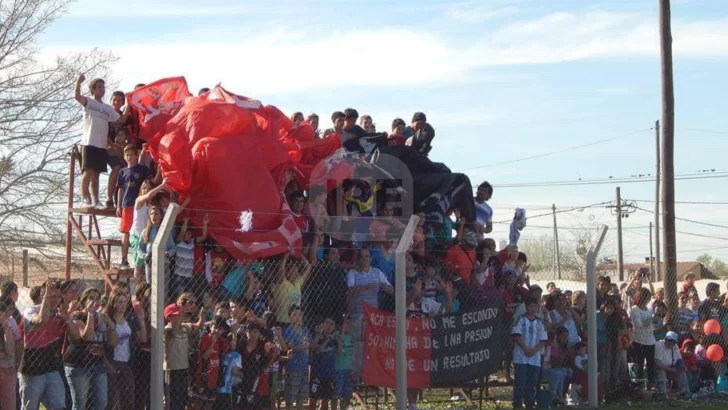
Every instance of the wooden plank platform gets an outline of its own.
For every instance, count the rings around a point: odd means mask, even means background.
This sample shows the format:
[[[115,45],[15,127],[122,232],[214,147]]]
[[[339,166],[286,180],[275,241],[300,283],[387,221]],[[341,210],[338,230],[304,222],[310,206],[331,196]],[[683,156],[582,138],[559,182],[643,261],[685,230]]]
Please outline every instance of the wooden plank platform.
[[[85,207],[81,208],[73,208],[69,211],[74,214],[82,214],[99,216],[110,217],[117,217],[116,213],[116,209],[107,208],[103,209],[99,209],[91,207]]]
[[[106,246],[121,246],[123,242],[119,239],[99,239],[95,238],[93,239],[88,239],[88,243],[93,246],[97,245]]]

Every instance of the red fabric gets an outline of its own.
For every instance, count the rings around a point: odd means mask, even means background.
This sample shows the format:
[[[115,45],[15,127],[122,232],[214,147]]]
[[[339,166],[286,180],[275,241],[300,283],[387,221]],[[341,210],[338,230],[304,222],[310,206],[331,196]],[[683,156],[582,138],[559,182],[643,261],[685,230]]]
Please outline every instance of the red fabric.
[[[212,250],[208,253],[210,253],[212,276],[212,284],[217,286],[222,285],[226,275],[226,271],[227,273],[231,267],[231,262],[230,255],[224,250],[218,251]]]
[[[456,245],[449,249],[445,259],[446,264],[450,265],[459,272],[460,277],[469,285],[471,281],[471,276],[476,258],[475,250],[465,250],[461,245]]]
[[[122,214],[120,223],[120,227],[119,229],[121,233],[129,233],[133,223],[133,218],[134,208],[122,208]]]
[[[203,368],[207,370],[207,385],[203,387],[210,389],[217,389],[218,385],[220,361],[220,355],[228,352],[230,347],[228,341],[222,337],[219,338],[215,347],[206,360],[204,360],[203,355],[212,344],[212,336],[209,334],[205,334],[200,341],[200,357],[195,376],[195,387],[202,387],[202,376]]]
[[[316,140],[314,131],[307,122],[295,127],[290,119],[275,107],[262,105],[259,101],[232,93],[219,86],[200,97],[190,96],[183,76],[158,81],[128,94],[129,103],[140,113],[137,119],[141,138],[149,141],[149,148],[170,188],[183,196],[192,196],[188,209],[205,209],[211,218],[208,235],[238,259],[259,258],[301,249],[302,236],[281,194],[288,181],[295,179],[303,189],[308,189],[312,180],[325,183],[332,189],[353,174],[353,166],[342,161],[325,160],[342,146],[338,136],[321,140]],[[242,230],[240,221],[242,212],[252,216],[252,229]],[[190,219],[191,226],[201,226],[203,213],[196,212]]]
[[[137,120],[130,126],[135,132],[132,138],[148,141],[154,137],[156,133],[162,130],[164,125],[177,113],[187,97],[191,96],[184,77],[176,77],[159,80],[126,94],[128,103],[133,110],[132,121]]]
[[[378,386],[396,388],[395,365],[395,317],[393,313],[376,309],[364,304],[364,315],[365,323],[363,339],[365,343],[365,349],[364,356],[368,359],[364,361],[362,377],[365,383],[371,386]],[[425,339],[430,340],[429,318],[407,318],[407,337],[417,341],[407,348],[407,358],[410,363],[407,378],[407,388],[430,388],[430,372],[427,368],[432,357],[431,350],[426,344]]]

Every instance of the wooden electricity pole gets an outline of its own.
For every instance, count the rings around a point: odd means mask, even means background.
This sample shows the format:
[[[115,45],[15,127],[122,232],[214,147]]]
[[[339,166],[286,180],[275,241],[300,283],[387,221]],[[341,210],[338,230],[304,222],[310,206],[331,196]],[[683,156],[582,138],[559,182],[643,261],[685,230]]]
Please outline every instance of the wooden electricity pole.
[[[624,266],[623,255],[622,232],[622,205],[621,192],[620,187],[616,187],[616,205],[617,227],[617,247],[618,245],[617,253],[617,266],[619,281],[622,282],[624,281]]]
[[[661,160],[660,137],[660,122],[658,119],[655,123],[656,141],[656,175],[655,198],[654,219],[655,237],[654,235],[655,251],[655,265],[656,281],[662,281],[663,279],[661,265],[661,252],[660,237],[661,233],[660,228],[660,213],[661,177]]]
[[[555,261],[558,275],[558,279],[561,280],[562,278],[560,263],[560,255],[559,244],[558,233],[556,213],[556,208],[554,203],[552,206],[553,217],[554,233],[554,243]]]
[[[664,235],[663,239],[664,245],[665,268],[664,277],[665,298],[668,310],[668,317],[674,326],[677,312],[677,258],[675,222],[674,161],[674,100],[671,22],[670,0],[659,0],[659,19],[660,41],[661,71],[662,117],[662,181],[663,185],[662,194],[662,214]]]

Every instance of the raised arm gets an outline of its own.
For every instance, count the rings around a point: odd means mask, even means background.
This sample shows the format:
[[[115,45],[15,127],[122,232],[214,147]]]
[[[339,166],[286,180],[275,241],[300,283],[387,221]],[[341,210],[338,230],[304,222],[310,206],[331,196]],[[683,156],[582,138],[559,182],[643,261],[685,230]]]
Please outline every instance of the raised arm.
[[[184,238],[185,233],[186,233],[189,221],[189,218],[185,217],[183,221],[183,223],[177,236],[176,239],[177,242],[181,242]]]
[[[202,232],[200,236],[199,236],[195,239],[197,243],[202,243],[206,241],[207,240],[208,232],[208,227],[210,220],[210,215],[206,213],[203,218]]]
[[[81,93],[81,86],[82,84],[85,80],[85,75],[83,74],[79,74],[76,81],[75,86],[75,93],[74,97],[76,101],[84,107],[86,107],[87,103],[87,99]]]
[[[166,185],[166,180],[163,180],[161,184],[147,192],[146,194],[140,195],[137,198],[135,202],[135,208],[140,209],[144,203],[145,203],[155,196],[158,193],[165,189]]]

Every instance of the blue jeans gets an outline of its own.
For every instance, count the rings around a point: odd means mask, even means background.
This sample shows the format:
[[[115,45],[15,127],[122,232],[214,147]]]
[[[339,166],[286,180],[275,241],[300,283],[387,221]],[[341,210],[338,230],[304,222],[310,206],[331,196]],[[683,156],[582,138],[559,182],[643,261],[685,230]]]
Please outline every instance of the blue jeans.
[[[108,398],[108,386],[106,370],[104,366],[99,366],[88,368],[77,368],[65,366],[65,370],[71,392],[71,396],[73,404],[72,410],[86,410],[89,397],[91,394],[91,409],[98,410],[106,410]]]
[[[21,399],[21,408],[28,410],[38,410],[41,402],[46,409],[63,409],[66,407],[65,402],[65,388],[59,371],[54,371],[41,375],[31,376],[20,374],[18,376]]]
[[[515,384],[513,392],[513,408],[521,408],[525,397],[526,406],[532,408],[534,404],[536,395],[536,389],[541,370],[541,366],[536,366],[524,364],[514,364],[514,380]]]
[[[564,386],[566,382],[571,378],[572,374],[572,370],[568,368],[562,368],[553,368],[545,369],[545,377],[549,384],[549,391],[553,394],[555,398],[562,400],[564,396]]]

